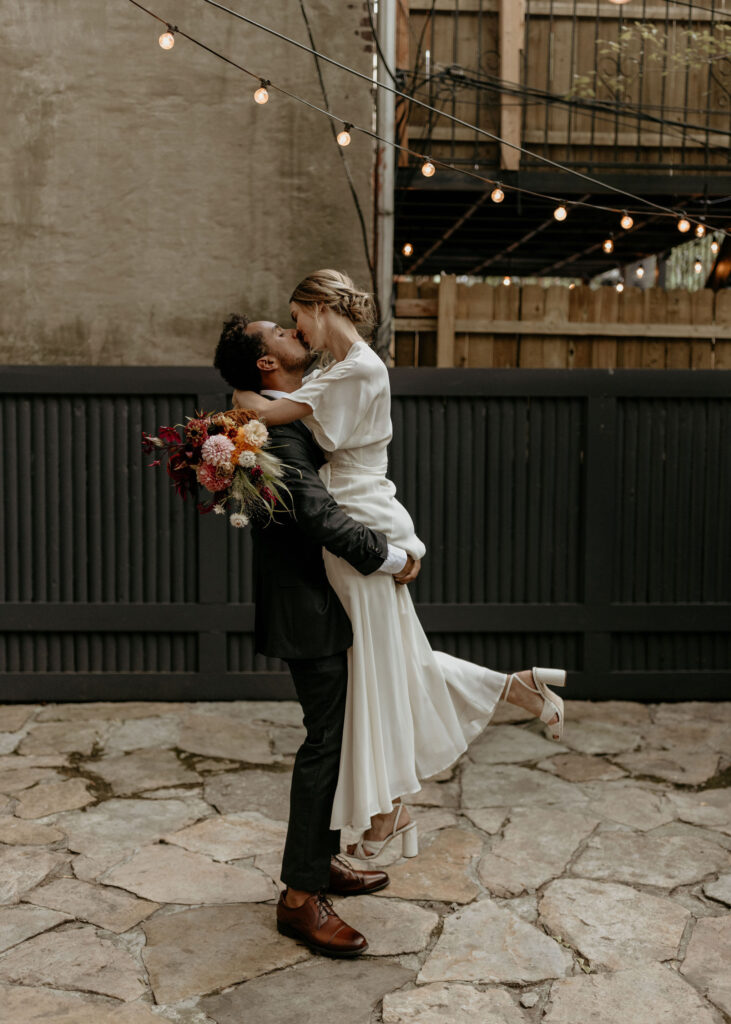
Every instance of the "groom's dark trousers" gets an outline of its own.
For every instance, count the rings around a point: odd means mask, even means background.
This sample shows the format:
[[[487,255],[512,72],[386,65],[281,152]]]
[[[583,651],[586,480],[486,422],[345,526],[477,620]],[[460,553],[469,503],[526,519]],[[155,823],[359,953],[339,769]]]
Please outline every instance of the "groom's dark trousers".
[[[303,711],[307,736],[296,755],[292,777],[289,824],[281,871],[283,884],[295,889],[314,892],[329,886],[331,856],[340,851],[340,832],[329,829],[339,767],[347,686],[347,649],[353,644],[350,621],[327,579],[322,558],[322,547],[347,561],[364,576],[380,569],[389,552],[385,536],[358,523],[343,512],[323,485],[317,472],[325,458],[305,425],[299,422],[270,428],[273,451],[288,467],[285,481],[292,495],[293,514],[280,512],[270,524],[253,528],[256,650],[266,656],[283,658],[288,664]]]

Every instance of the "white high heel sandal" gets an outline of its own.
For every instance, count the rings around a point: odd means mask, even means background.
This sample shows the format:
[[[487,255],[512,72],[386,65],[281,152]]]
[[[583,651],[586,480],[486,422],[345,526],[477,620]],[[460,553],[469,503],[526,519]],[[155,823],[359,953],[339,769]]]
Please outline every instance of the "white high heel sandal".
[[[558,740],[562,739],[564,719],[564,700],[547,687],[549,683],[555,686],[564,686],[566,682],[566,671],[562,669],[539,667],[532,667],[532,674],[535,687],[526,682],[515,673],[510,675],[503,697],[506,701],[511,685],[514,679],[529,690],[542,696],[544,703],[539,717],[541,721],[547,724],[554,715],[558,715],[558,722],[551,725],[546,724],[544,732],[546,736]]]
[[[412,821],[400,829],[398,827],[398,822],[404,805],[399,802],[398,809],[391,833],[382,841],[366,840],[361,836],[356,845],[353,853],[347,856],[362,860],[370,860],[378,856],[392,840],[398,836],[402,836],[402,856],[409,858],[418,856],[418,836],[416,822]]]

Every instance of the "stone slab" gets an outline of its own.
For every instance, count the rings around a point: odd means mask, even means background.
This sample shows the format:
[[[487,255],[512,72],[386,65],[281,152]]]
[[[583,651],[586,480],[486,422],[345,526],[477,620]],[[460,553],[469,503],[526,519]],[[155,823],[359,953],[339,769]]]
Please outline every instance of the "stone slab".
[[[59,924],[73,919],[69,915],[44,908],[23,904],[0,908],[0,953],[18,944],[29,938],[53,928]]]
[[[259,902],[275,898],[278,894],[272,880],[254,868],[229,866],[177,847],[158,844],[141,848],[128,860],[112,868],[103,878],[104,882],[128,890],[145,899],[160,903],[189,904]]]
[[[657,963],[630,970],[595,974],[583,974],[553,982],[548,1009],[540,1024],[619,1024],[623,1022],[641,1022],[645,1024],[719,1024],[717,1016],[712,1009],[676,971]]]
[[[11,794],[18,793],[41,782],[55,781],[63,778],[62,774],[53,767],[20,767],[14,768],[10,767],[0,771],[0,792]],[[17,761],[25,761],[25,758],[18,758]]]
[[[680,971],[697,989],[727,1015],[731,1015],[731,913],[720,917],[707,917],[697,921],[687,948],[685,958]]]
[[[174,833],[167,833],[163,838],[165,842],[180,846],[190,851],[205,854],[219,861],[228,861],[255,856],[259,854],[283,850],[287,832],[287,823],[273,821],[256,812],[242,812],[238,814],[220,815],[203,820]]]
[[[333,904],[339,916],[351,926],[366,936],[369,944],[368,956],[392,956],[400,954],[419,952],[426,948],[433,930],[439,922],[439,915],[434,912],[406,902],[380,899],[376,896],[333,897]]]
[[[386,994],[402,987],[413,978],[413,972],[395,964],[366,959],[332,960],[297,966],[288,971],[254,979],[226,993],[201,999],[199,1005],[218,1024],[240,1024],[244,1021],[254,1021],[258,1024],[353,1024],[371,1024],[378,1003]]]
[[[30,903],[66,913],[79,920],[91,923],[113,932],[119,933],[127,931],[159,909],[159,904],[139,899],[122,890],[65,877],[56,879],[32,891],[24,898]]]
[[[0,849],[0,904],[16,903],[22,895],[38,885],[50,874],[67,862],[68,857],[66,853],[48,851],[36,846],[9,846]]]
[[[535,890],[548,880],[562,874],[580,843],[589,836],[598,824],[598,819],[589,817],[581,812],[563,811],[558,809],[518,808],[513,814],[502,836],[482,858],[478,868],[479,878],[490,892],[503,897],[516,896],[525,891]]]
[[[416,900],[431,900],[460,903],[468,903],[479,893],[479,887],[470,875],[470,863],[482,850],[482,841],[474,833],[458,828],[450,828],[436,833],[432,842],[416,857],[395,865],[389,869],[390,885],[378,893],[378,898],[398,898]],[[353,862],[359,867],[362,862]]]
[[[121,701],[117,702],[89,702],[50,704],[41,708],[36,717],[38,722],[77,722],[113,720],[124,720],[172,714],[188,710],[195,705],[183,703],[167,702]]]
[[[460,822],[457,814],[451,810],[437,807],[415,807],[409,809],[410,816],[417,824],[419,834],[423,835],[446,828],[455,826]]]
[[[637,830],[645,831],[659,827],[674,820],[676,813],[675,807],[665,792],[645,788],[630,780],[619,780],[612,782],[594,782],[583,784],[583,791],[588,796],[591,813],[602,819],[616,822]]]
[[[731,906],[731,872],[721,874],[717,880],[705,883],[703,886],[704,893],[711,898]]]
[[[89,770],[106,781],[116,796],[131,795],[165,786],[200,783],[200,776],[185,766],[172,751],[152,749],[101,758],[88,766]]]
[[[61,932],[57,931],[35,936],[6,953],[0,961],[0,981],[11,982],[23,985],[39,985],[68,990],[81,990],[110,996],[125,1001],[138,999],[146,990],[140,969],[131,955],[124,950],[117,948],[110,940],[98,937],[93,927],[82,926]]]
[[[466,818],[472,822],[477,828],[489,834],[495,834],[499,832],[510,814],[511,809],[508,807],[492,807],[480,809],[463,809],[461,813]]]
[[[86,756],[91,754],[96,744],[101,742],[106,728],[103,723],[85,720],[80,722],[34,724],[18,746],[19,754],[30,754],[76,753]]]
[[[196,908],[158,917],[142,925],[147,940],[142,955],[157,1003],[171,1003],[214,991],[294,964],[312,956],[306,948],[277,933],[274,906],[234,905]]]
[[[698,719],[708,721],[718,721],[731,722],[731,701],[715,701],[711,702],[701,701],[693,701],[689,702],[668,702],[656,705],[654,709],[654,721],[659,724],[677,722],[681,724],[686,723],[691,719]]]
[[[731,832],[731,789],[725,788],[703,790],[696,792],[669,791],[668,797],[675,809],[676,816],[682,821],[701,826],[715,828]]]
[[[273,751],[275,754],[287,757],[293,757],[305,740],[307,735],[306,729],[301,726],[297,727],[275,726],[268,729]]]
[[[26,819],[43,818],[53,814],[83,807],[95,802],[97,798],[89,792],[87,780],[75,778],[63,781],[44,783],[40,783],[22,792],[15,810],[16,816]]]
[[[643,730],[651,725],[652,719],[649,705],[638,702],[614,700],[598,701],[567,699],[565,705],[567,721],[595,721],[634,725]]]
[[[728,852],[717,845],[700,839],[682,836],[657,836],[619,831],[598,833],[590,838],[570,869],[571,874],[582,877],[611,880],[633,884],[638,883],[664,888],[672,888],[698,881],[715,872],[728,869],[731,864],[731,857]]]
[[[483,764],[514,763],[539,760],[557,753],[566,752],[567,748],[534,732],[529,728],[512,725],[494,725],[487,729],[469,746],[468,755],[473,762]]]
[[[669,898],[654,896],[621,884],[566,878],[551,882],[542,894],[539,904],[540,920],[547,932],[573,946],[594,966],[613,971],[634,967],[640,963],[676,959],[683,932],[690,916],[688,911]]]
[[[573,967],[572,956],[553,939],[509,910],[488,898],[461,909],[445,918],[442,933],[417,978],[419,984],[437,981],[467,981],[487,983],[524,984],[550,978],[562,977],[570,973]]]
[[[135,718],[125,721],[113,722],[109,729],[104,742],[104,749],[108,752],[129,752],[141,749],[155,748],[160,749],[172,749],[178,745],[180,729],[179,718],[171,713],[145,718]]]
[[[67,766],[70,761],[70,755],[56,752],[50,754],[22,755],[18,754],[0,755],[0,771],[4,772],[9,770],[16,771],[29,768],[49,768]]]
[[[220,757],[253,764],[273,764],[281,761],[281,756],[273,751],[267,726],[254,724],[229,715],[197,714],[190,714],[182,720],[178,745],[183,750],[207,756]]]
[[[639,746],[643,735],[636,725],[623,723],[618,721],[585,719],[581,721],[571,720],[566,712],[566,723],[562,742],[575,751],[586,754],[618,754],[625,751],[630,751]]]
[[[278,772],[253,769],[229,774],[223,774],[205,779],[204,790],[205,800],[217,809],[221,814],[246,811],[257,811],[274,820],[285,821],[289,819],[291,772]]]
[[[587,804],[587,798],[579,787],[539,770],[516,765],[482,765],[468,764],[464,770],[462,780],[462,804],[464,808],[507,807],[559,804],[567,809]]]
[[[271,724],[296,727],[303,724],[303,713],[301,705],[296,701],[253,701],[213,701],[192,703],[188,705],[188,711],[236,717],[248,722],[263,722]]]
[[[572,752],[573,753],[561,754],[539,761],[537,767],[545,771],[550,772],[569,782],[584,782],[598,780],[610,780],[625,777],[628,773],[602,756]]]
[[[160,1024],[165,1021],[144,1004],[137,1002],[122,1004],[118,1002],[112,1004],[97,997],[73,993],[60,992],[42,988],[0,985],[0,1003],[9,1020],[16,1024],[94,1024]]]
[[[616,758],[617,762],[635,776],[649,776],[684,785],[700,785],[715,775],[718,771],[719,755],[711,751],[676,747],[671,750],[658,751],[646,749],[625,754]]]
[[[16,732],[22,728],[33,716],[38,711],[39,705],[2,705],[0,708],[0,732],[5,732],[9,733]]]
[[[524,1024],[528,1019],[505,990],[499,989],[479,991],[466,984],[445,984],[435,983],[417,987],[413,990],[390,993],[385,996],[383,1002],[383,1024],[465,1024],[468,1020],[481,1024]]]
[[[411,794],[406,799],[406,803],[423,806],[455,808],[459,806],[459,785],[455,782],[424,782],[418,793]]]
[[[211,808],[201,800],[192,797],[185,800],[171,799],[150,800],[113,798],[86,810],[68,812],[57,817],[55,824],[67,834],[69,849],[84,855],[87,861],[86,878],[97,877],[110,867],[131,854],[133,850],[158,839],[168,831],[179,829],[211,813]]]
[[[53,826],[8,816],[0,817],[0,843],[10,845],[48,845],[56,842],[64,838],[63,831]]]

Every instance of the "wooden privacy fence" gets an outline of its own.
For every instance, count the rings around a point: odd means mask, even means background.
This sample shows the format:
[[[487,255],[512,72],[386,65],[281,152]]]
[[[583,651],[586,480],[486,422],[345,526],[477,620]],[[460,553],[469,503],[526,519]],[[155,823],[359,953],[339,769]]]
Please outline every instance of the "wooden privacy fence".
[[[454,275],[442,275],[439,282],[398,281],[394,327],[394,360],[397,366],[560,368],[731,369],[731,290],[669,291],[628,286],[621,294],[613,287],[566,286],[461,284]]]
[[[725,374],[704,371],[648,372],[395,369],[392,373],[394,439],[390,451],[392,476],[428,550],[412,594],[433,646],[505,672],[541,664],[567,667],[572,698],[727,699],[731,661],[731,395]],[[0,388],[0,464],[4,489],[0,518],[0,700],[291,698],[295,693],[281,663],[254,654],[250,535],[217,516],[201,516],[175,496],[165,473],[148,467],[139,445],[141,431],[180,421],[195,409],[211,410],[229,405],[218,375],[209,368],[10,367],[4,371]]]

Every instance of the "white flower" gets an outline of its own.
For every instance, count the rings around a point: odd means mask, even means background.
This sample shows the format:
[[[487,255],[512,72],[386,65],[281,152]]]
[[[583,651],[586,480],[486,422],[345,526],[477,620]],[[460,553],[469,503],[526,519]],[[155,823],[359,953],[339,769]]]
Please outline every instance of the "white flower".
[[[216,503],[213,510],[215,514],[225,514],[225,509],[223,504],[219,503]]]
[[[201,450],[204,460],[210,464],[216,466],[223,466],[230,463],[230,458],[234,451],[234,446],[230,439],[223,434],[209,436],[203,444]]]
[[[249,517],[242,513],[232,513],[229,518],[232,526],[242,528],[248,525],[249,521]]]
[[[269,436],[266,426],[260,420],[252,420],[243,426],[243,432],[246,439],[249,443],[257,447],[260,447],[265,444]]]
[[[238,464],[244,468],[250,468],[256,465],[257,460],[256,456],[253,452],[245,450],[239,455]]]

